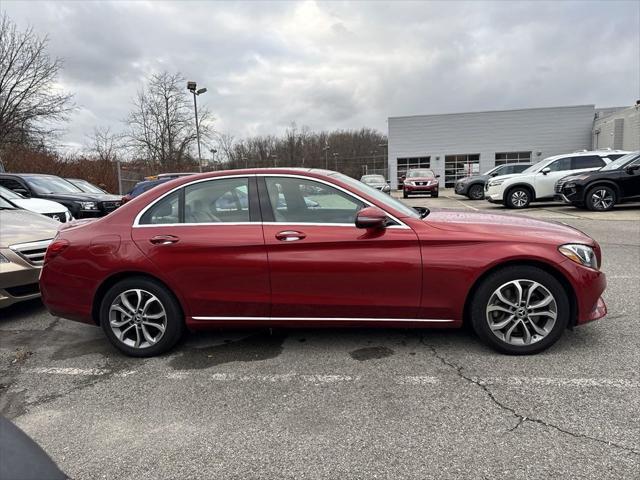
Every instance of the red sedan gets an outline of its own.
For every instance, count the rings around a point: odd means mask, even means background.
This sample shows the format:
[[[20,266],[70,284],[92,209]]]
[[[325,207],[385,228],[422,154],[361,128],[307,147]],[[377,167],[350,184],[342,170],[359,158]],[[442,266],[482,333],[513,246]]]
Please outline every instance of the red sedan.
[[[592,238],[569,226],[522,217],[413,209],[379,191],[339,173],[317,170],[279,169],[250,169],[203,174],[175,179],[142,194],[104,218],[64,225],[48,248],[41,278],[42,297],[51,314],[101,326],[109,340],[122,351],[133,356],[152,356],[172,348],[186,328],[195,330],[226,326],[304,326],[457,327],[469,322],[481,339],[501,352],[516,354],[536,353],[555,343],[566,328],[603,317],[607,310],[600,296],[605,288],[605,276],[599,269],[602,251]]]

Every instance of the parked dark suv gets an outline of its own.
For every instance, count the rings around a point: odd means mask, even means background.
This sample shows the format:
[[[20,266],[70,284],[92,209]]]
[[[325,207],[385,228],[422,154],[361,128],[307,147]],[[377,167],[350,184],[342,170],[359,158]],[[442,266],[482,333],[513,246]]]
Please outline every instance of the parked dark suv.
[[[86,193],[65,179],[53,175],[37,174],[27,174],[1,173],[0,178],[0,185],[28,197],[52,200],[65,205],[69,210],[74,218],[84,218],[101,217],[121,206],[121,197],[104,193]]]
[[[556,183],[555,190],[557,197],[567,203],[597,211],[603,211],[610,210],[615,204],[635,200],[640,200],[640,151],[636,151],[617,159],[598,170],[564,177]]]
[[[528,163],[519,163],[515,164],[509,164],[499,165],[481,175],[470,176],[459,179],[455,184],[455,194],[466,196],[473,200],[480,200],[485,198],[485,184],[490,178],[502,175],[508,175],[520,173],[532,165]]]

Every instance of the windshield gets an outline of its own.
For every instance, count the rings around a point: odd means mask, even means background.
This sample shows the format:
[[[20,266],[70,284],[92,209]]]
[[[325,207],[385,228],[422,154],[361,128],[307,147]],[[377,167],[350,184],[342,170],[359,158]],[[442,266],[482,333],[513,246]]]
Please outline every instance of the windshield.
[[[85,180],[77,179],[68,179],[68,181],[85,192],[90,193],[96,193],[100,194],[105,193],[103,190],[96,186]]]
[[[374,198],[380,203],[398,211],[402,213],[404,216],[414,218],[420,218],[420,214],[416,211],[393,197],[354,179],[343,174],[336,173],[331,176],[340,180],[352,187],[356,194],[361,192]]]
[[[634,152],[621,157],[620,157],[614,161],[606,165],[599,170],[601,171],[616,170],[625,167],[629,163],[635,160],[640,158],[640,152]]]
[[[521,172],[522,173],[531,173],[536,171],[541,168],[549,162],[547,162],[541,161],[529,167]]]
[[[434,171],[430,170],[410,170],[407,175],[408,178],[421,177],[435,177]]]
[[[386,181],[384,177],[380,175],[369,175],[361,177],[361,181],[367,184],[371,184],[386,183]]]
[[[484,173],[484,175],[489,175],[497,171],[502,168],[502,165],[498,165],[500,166],[497,166]]]
[[[39,176],[28,176],[24,177],[27,182],[37,193],[41,194],[64,193],[82,193],[82,190],[69,182],[61,178],[52,176],[51,177]]]
[[[21,195],[11,190],[4,187],[0,186],[0,196],[6,199],[12,200],[13,199],[22,199],[25,198]]]

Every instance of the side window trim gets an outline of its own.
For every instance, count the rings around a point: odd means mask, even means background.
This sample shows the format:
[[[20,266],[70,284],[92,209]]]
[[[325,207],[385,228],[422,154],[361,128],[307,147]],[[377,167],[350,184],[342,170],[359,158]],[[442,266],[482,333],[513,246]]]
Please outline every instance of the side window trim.
[[[317,178],[291,174],[265,173],[263,174],[257,174],[260,203],[263,224],[272,225],[311,225],[334,226],[345,226],[350,227],[356,225],[349,223],[327,223],[305,222],[276,222],[273,214],[265,180],[266,177],[273,177],[296,178],[320,183],[334,188],[357,200],[366,206],[378,208],[384,212],[395,224],[386,228],[392,228],[411,229],[409,226],[385,209],[335,184]]]

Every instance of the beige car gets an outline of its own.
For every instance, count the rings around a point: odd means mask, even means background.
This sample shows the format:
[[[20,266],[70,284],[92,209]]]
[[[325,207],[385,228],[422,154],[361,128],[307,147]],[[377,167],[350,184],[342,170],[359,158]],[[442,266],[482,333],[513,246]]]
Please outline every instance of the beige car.
[[[39,276],[47,246],[55,236],[60,223],[52,219],[39,214],[18,208],[4,200],[0,197],[0,308],[5,307],[14,303],[39,297]]]

